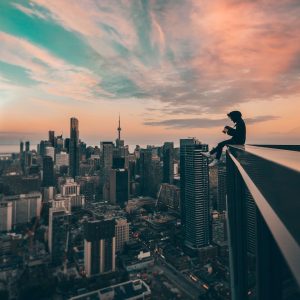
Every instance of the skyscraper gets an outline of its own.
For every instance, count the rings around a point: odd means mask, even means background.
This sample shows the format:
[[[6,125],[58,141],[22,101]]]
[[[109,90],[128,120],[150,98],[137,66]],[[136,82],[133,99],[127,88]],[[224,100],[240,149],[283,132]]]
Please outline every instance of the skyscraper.
[[[27,141],[25,143],[25,151],[28,152],[30,151],[30,143],[31,142]]]
[[[51,257],[52,264],[56,266],[61,265],[63,262],[67,245],[68,236],[69,228],[69,219],[71,213],[67,205],[62,205],[65,201],[53,201],[52,206],[49,210],[49,219],[48,242],[48,246]]]
[[[112,168],[113,160],[113,152],[114,146],[113,142],[101,142],[101,166],[106,172],[110,170]]]
[[[48,156],[44,156],[43,159],[43,187],[55,186],[54,185],[54,165],[52,157]]]
[[[73,178],[66,178],[65,182],[64,183],[60,185],[60,189],[62,197],[69,197],[70,199],[71,207],[72,209],[76,207],[83,207],[83,206],[85,202],[84,196],[80,194],[80,186],[76,181],[75,183]]]
[[[55,148],[51,146],[52,147],[47,146],[46,148],[45,146],[44,155],[47,156],[48,156],[52,158],[53,162],[55,161]]]
[[[197,139],[193,138],[189,138],[187,139],[180,139],[180,200],[181,210],[180,208],[181,214],[181,223],[184,227],[185,225],[186,216],[185,209],[185,200],[186,194],[185,190],[186,184],[186,173],[187,169],[186,164],[186,159],[188,147],[194,149],[195,145],[200,144],[200,143]]]
[[[152,153],[151,149],[141,149],[140,153],[140,157],[138,161],[139,167],[140,178],[141,188],[141,194],[145,196],[149,196],[150,194],[150,188],[149,184],[151,176],[151,167],[152,157]]]
[[[62,135],[58,136],[57,136],[55,141],[55,145],[56,153],[60,153],[64,148],[64,140]]]
[[[20,154],[21,156],[24,151],[24,143],[22,140],[20,143]]]
[[[49,138],[48,139],[51,144],[52,147],[55,147],[55,132],[53,131],[49,131],[48,134]]]
[[[174,146],[173,142],[165,142],[163,146],[163,182],[166,183],[173,184],[174,174]]]
[[[74,178],[79,175],[79,154],[80,156],[79,149],[79,123],[77,119],[75,118],[71,118],[70,121],[70,131],[69,152],[69,170],[70,176]]]
[[[204,144],[203,145],[195,139],[189,139],[187,140],[181,140],[181,172],[185,175],[181,179],[181,184],[183,188],[183,205],[184,209],[183,214],[185,237],[185,244],[191,248],[198,248],[207,246],[210,242],[209,207],[209,182],[208,159],[200,153],[208,150],[208,146]]]
[[[84,262],[86,275],[89,277],[95,275],[112,272],[115,271],[115,220],[90,220],[85,224],[84,233]]]
[[[121,205],[119,206],[124,206],[126,201],[128,201],[129,195],[129,183],[128,170],[126,169],[112,169],[110,172],[110,199],[111,203]]]

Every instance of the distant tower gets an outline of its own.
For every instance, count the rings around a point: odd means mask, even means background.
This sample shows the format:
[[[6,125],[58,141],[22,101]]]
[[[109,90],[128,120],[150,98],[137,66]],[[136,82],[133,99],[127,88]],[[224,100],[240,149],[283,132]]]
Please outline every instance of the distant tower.
[[[48,139],[52,146],[53,148],[55,145],[55,132],[50,130],[48,133]]]
[[[118,131],[118,139],[121,140],[121,132],[122,128],[121,130],[120,118],[120,114],[119,117],[119,124],[118,122],[119,125],[117,129]]]
[[[122,131],[121,127],[120,116],[119,114],[118,127],[117,129],[118,133],[118,138],[116,140],[116,148],[118,149],[122,147],[124,147],[124,142],[125,141],[121,140],[121,129]]]
[[[30,151],[30,143],[31,142],[27,141],[25,143],[25,151],[28,152]]]
[[[52,157],[48,156],[44,156],[43,159],[43,184],[42,182],[43,187],[47,187],[54,186],[54,165]]]
[[[70,130],[69,151],[69,162],[70,176],[74,178],[79,175],[79,124],[78,119],[74,118],[70,118]]]
[[[166,183],[173,184],[174,174],[174,146],[172,142],[165,142],[163,146],[163,182]]]
[[[24,142],[22,141],[20,141],[20,153],[21,155],[24,151]]]

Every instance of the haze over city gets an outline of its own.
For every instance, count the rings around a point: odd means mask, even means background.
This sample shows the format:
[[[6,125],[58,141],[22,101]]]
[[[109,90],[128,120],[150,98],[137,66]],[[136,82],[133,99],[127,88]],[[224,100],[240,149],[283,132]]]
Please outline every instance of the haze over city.
[[[224,124],[231,125],[225,114],[236,108],[242,112],[248,126],[248,143],[298,143],[300,136],[299,114],[300,110],[300,60],[300,3],[295,0],[273,1],[199,1],[195,0],[165,1],[60,1],[53,0],[10,1],[5,0],[0,2],[0,144],[18,144],[21,139],[28,139],[37,144],[50,128],[58,133],[69,133],[69,118],[75,116],[80,120],[80,135],[90,144],[98,145],[100,140],[110,140],[115,137],[116,123],[119,112],[122,119],[123,135],[129,145],[138,144],[160,144],[167,139],[177,143],[180,137],[195,136],[204,142],[213,143],[222,138],[221,130]]]

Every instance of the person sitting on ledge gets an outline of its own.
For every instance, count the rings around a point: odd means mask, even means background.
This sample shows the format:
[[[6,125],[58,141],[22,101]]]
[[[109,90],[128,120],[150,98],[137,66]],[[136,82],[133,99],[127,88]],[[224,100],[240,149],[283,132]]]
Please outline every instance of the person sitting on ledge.
[[[215,158],[209,165],[209,167],[212,167],[218,164],[222,153],[223,147],[227,145],[244,145],[246,140],[246,126],[244,120],[242,119],[242,115],[240,111],[233,111],[227,114],[227,116],[235,123],[234,128],[233,128],[229,126],[225,126],[223,130],[223,133],[232,136],[232,138],[221,142],[214,148],[209,152],[205,153],[204,151],[203,154],[207,157],[209,157],[215,154],[216,154]]]

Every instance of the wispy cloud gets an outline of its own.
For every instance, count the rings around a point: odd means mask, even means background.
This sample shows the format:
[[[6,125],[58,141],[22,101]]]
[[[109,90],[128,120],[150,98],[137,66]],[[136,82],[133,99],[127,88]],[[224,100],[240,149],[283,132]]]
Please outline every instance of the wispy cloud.
[[[101,80],[98,76],[88,69],[68,64],[63,60],[54,56],[45,49],[41,48],[30,43],[27,40],[16,37],[0,31],[0,39],[2,43],[0,50],[0,61],[23,68],[31,79],[36,82],[36,89],[41,91],[49,95],[61,97],[68,97],[75,100],[82,101],[93,101],[96,93],[110,95],[100,88]]]
[[[291,102],[300,97],[300,4],[298,0],[266,1],[206,0],[148,0],[89,0],[81,1],[41,0],[15,1],[0,1],[3,20],[0,24],[0,61],[15,68],[0,69],[1,102],[15,101],[20,103],[29,99],[28,104],[42,106],[36,99],[46,100],[48,107],[59,102],[70,103],[104,103],[132,101],[132,105],[140,106],[139,116],[143,114],[139,121],[147,125],[171,128],[204,128],[221,125],[224,120],[218,118],[230,110],[239,109],[244,105],[267,102],[263,111],[251,111],[247,116],[266,115],[270,121],[277,121],[268,117],[272,101]],[[293,110],[299,114],[299,105]],[[145,122],[150,113],[152,120]]]
[[[80,1],[70,4],[66,1],[33,0],[29,6],[14,5],[26,14],[58,23],[66,29],[78,33],[85,41],[99,55],[94,62],[94,70],[101,79],[101,89],[106,90],[108,98],[127,98],[156,99],[174,107],[187,106],[196,107],[203,112],[223,111],[240,103],[256,100],[271,100],[276,96],[299,93],[300,87],[298,78],[300,62],[298,58],[300,53],[299,17],[300,7],[296,0],[285,0],[274,3],[270,0],[262,2],[252,1],[200,1],[195,0],[177,1]],[[91,89],[90,80],[83,79],[82,85],[87,85],[87,89]]]

